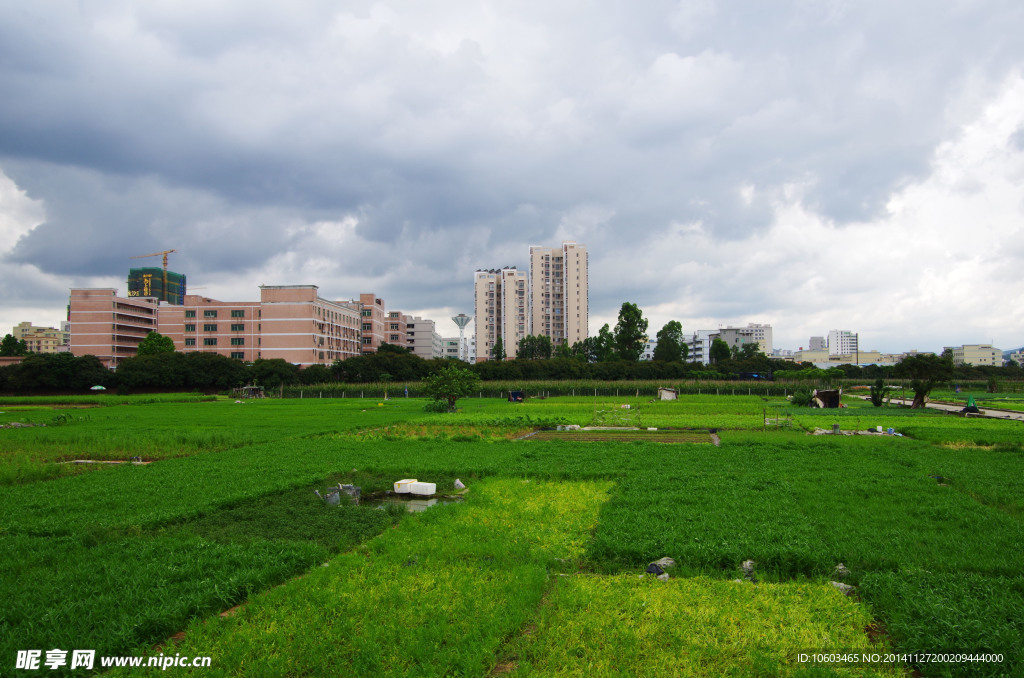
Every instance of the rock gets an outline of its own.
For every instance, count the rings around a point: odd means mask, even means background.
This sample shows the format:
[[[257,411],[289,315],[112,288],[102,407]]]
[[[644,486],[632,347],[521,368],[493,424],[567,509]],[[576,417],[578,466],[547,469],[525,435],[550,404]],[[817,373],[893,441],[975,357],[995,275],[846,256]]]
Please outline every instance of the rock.
[[[664,557],[650,564],[656,565],[663,569],[675,567],[677,563],[672,558]]]
[[[838,589],[842,593],[847,596],[850,596],[856,589],[856,587],[840,582],[832,581],[831,580],[830,584]]]
[[[657,579],[661,581],[668,581],[670,577],[668,573],[664,572],[660,573],[662,574],[657,575]]]
[[[755,572],[755,561],[751,560],[746,560],[741,564],[741,568],[744,573],[744,579],[753,583],[757,583],[758,581]]]
[[[654,574],[659,576],[664,574],[664,570],[656,563],[651,563],[646,567],[645,573],[649,573]]]
[[[844,563],[840,563],[835,567],[834,572],[835,576],[841,579],[845,578],[850,575],[849,569],[845,567]]]
[[[454,482],[454,487],[456,490],[460,490],[465,489],[465,485],[461,482],[461,480],[457,478]]]

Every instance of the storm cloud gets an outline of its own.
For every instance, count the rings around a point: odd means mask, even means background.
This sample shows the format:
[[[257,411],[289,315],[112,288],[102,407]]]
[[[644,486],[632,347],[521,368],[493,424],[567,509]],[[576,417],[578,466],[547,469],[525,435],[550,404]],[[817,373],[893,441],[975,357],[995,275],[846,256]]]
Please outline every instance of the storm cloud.
[[[1023,344],[1020,236],[1024,105],[1024,8],[1017,2],[667,2],[522,2],[518,3],[186,1],[0,2],[0,323],[58,324],[70,285],[123,285],[132,256],[174,248],[171,266],[215,298],[255,299],[258,284],[317,284],[330,299],[375,292],[397,311],[471,314],[474,269],[527,264],[527,246],[573,239],[589,246],[592,330],[613,320],[622,301],[637,302],[651,319],[651,333],[672,318],[688,331],[745,322],[773,323],[777,346],[796,348],[832,328],[858,330],[865,348],[939,350],[944,345],[994,340],[1005,349]]]

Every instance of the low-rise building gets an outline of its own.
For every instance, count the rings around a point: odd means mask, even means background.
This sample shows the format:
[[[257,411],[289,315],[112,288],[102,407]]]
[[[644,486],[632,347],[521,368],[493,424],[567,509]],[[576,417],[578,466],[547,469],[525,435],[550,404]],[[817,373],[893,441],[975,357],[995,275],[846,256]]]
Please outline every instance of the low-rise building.
[[[70,298],[71,352],[75,355],[95,354],[107,366],[114,369],[121,360],[136,355],[138,345],[151,330],[172,338],[176,351],[187,352],[199,351],[216,353],[239,360],[280,359],[302,366],[317,364],[331,365],[334,361],[362,354],[361,307],[358,302],[332,301],[321,298],[316,285],[289,285],[285,286],[260,286],[260,301],[227,302],[192,294],[185,296],[182,305],[172,305],[146,297],[119,297],[115,289],[72,289]]]
[[[957,347],[952,347],[954,365],[989,366],[1002,366],[1003,362],[1002,354],[1002,350],[994,347],[990,344],[976,344],[972,345],[965,345]]]
[[[458,337],[447,337],[441,339],[442,351],[441,357],[448,359],[461,360],[466,353],[466,351],[460,348],[460,341]]]
[[[412,350],[413,354],[425,359],[431,359],[441,357],[443,353],[443,340],[436,331],[436,323],[432,320],[416,317],[406,316],[407,322],[407,341],[406,346]]]
[[[28,322],[21,322],[13,328],[12,336],[17,340],[25,342],[28,351],[35,353],[56,353],[61,351],[65,344],[63,331],[55,328],[35,326]]]

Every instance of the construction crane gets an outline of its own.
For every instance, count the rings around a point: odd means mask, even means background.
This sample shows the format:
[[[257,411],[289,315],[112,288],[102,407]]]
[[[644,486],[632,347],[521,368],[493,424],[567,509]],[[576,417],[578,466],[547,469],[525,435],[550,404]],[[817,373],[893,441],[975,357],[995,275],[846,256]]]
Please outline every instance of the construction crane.
[[[168,264],[168,254],[178,252],[174,249],[170,249],[155,253],[144,255],[136,255],[129,258],[145,258],[162,255],[163,259],[163,269],[166,277],[166,275]]]
[[[163,259],[163,293],[166,299],[168,284],[168,254],[178,252],[174,249],[170,249],[159,252],[145,255],[136,255],[129,258],[145,258],[162,255]]]

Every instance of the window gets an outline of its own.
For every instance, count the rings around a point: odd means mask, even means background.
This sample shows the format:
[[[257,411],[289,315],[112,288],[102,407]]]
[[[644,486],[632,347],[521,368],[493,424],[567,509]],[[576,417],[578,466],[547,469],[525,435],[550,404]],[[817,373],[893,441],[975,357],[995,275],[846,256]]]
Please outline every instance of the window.
[[[186,332],[195,332],[196,330],[196,325],[194,324],[185,324],[184,328]]]
[[[217,344],[217,338],[204,338],[204,346],[216,346]]]
[[[185,346],[196,346],[196,339],[193,337],[188,337],[190,338],[185,338]]]
[[[213,324],[207,323],[208,324],[204,324],[204,332],[216,332],[217,330],[217,324]]]
[[[365,331],[371,331],[372,329],[372,324],[370,323],[363,323],[362,326],[362,330]]]
[[[204,318],[218,318],[218,311],[214,309],[208,309],[204,311]]]
[[[372,309],[365,309],[361,311],[361,315],[364,317],[371,317],[372,315]]]
[[[233,337],[230,342],[232,346],[242,346],[246,344],[244,338],[238,337]]]
[[[232,310],[231,313],[231,317],[234,318],[244,318],[245,316],[245,311],[243,310]]]
[[[196,311],[194,310],[185,310],[185,317],[188,318],[195,318],[196,316]]]
[[[397,331],[399,329],[399,325],[396,323],[391,323],[390,326],[390,330],[395,331]]]
[[[244,352],[231,352],[230,357],[234,359],[244,360]]]
[[[232,324],[231,327],[231,331],[237,332],[244,331],[244,324]]]

